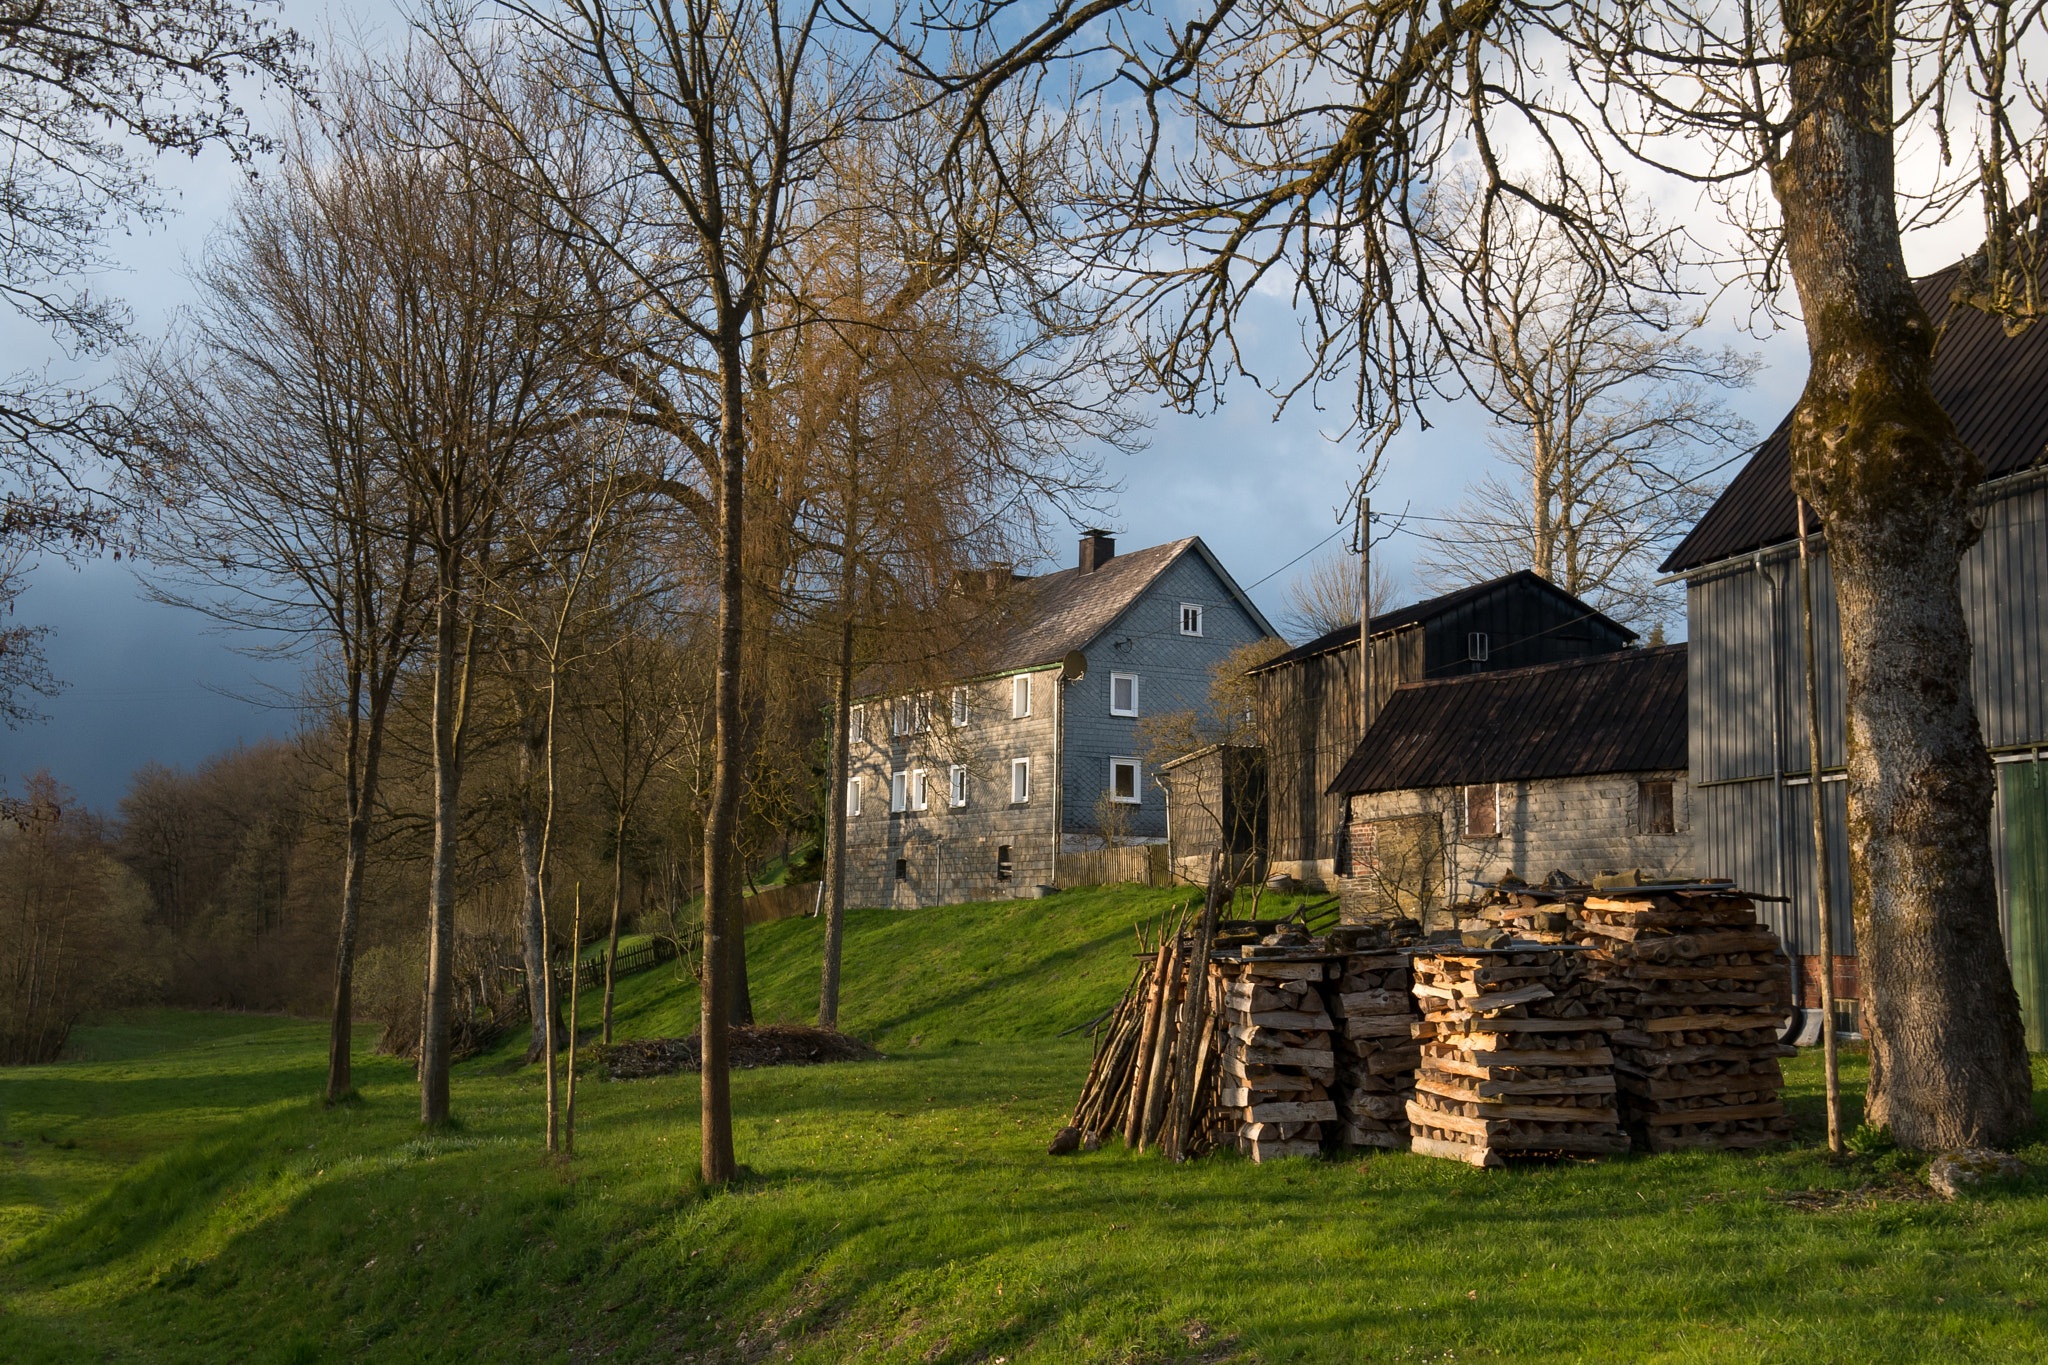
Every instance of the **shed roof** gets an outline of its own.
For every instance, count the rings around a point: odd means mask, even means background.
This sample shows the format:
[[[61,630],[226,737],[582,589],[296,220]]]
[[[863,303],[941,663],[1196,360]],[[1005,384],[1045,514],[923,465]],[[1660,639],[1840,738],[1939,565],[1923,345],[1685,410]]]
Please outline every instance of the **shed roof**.
[[[1583,610],[1587,617],[1604,623],[1630,640],[1636,633],[1588,607],[1585,603],[1529,569],[1471,585],[1373,616],[1371,624],[1374,637],[1409,626],[1420,624],[1484,596],[1513,587],[1533,587],[1552,594]],[[1257,674],[1356,645],[1360,629],[1354,621],[1270,660],[1248,672]]]
[[[1960,438],[1983,460],[1987,479],[2018,472],[2042,462],[2048,431],[2048,327],[2034,326],[2017,337],[2007,337],[1999,320],[1977,309],[1948,303],[1959,266],[1952,266],[1917,280],[1914,286],[1930,316],[1942,327],[1931,380],[1935,396],[1956,424]],[[1797,538],[1796,506],[1790,485],[1789,413],[1660,567],[1663,573],[1676,573]]]
[[[1329,789],[1335,795],[1632,771],[1680,769],[1687,767],[1687,645],[1678,644],[1403,685],[1396,690]]]

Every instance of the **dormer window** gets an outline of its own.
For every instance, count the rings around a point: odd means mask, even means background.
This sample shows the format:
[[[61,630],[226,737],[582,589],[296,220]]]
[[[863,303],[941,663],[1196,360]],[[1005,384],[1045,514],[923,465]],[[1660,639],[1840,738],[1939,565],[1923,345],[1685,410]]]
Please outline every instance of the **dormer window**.
[[[1204,609],[1200,604],[1180,603],[1180,633],[1184,636],[1199,637],[1203,635],[1203,619]]]
[[[1025,718],[1031,715],[1031,680],[1029,675],[1020,674],[1013,679],[1013,718]]]

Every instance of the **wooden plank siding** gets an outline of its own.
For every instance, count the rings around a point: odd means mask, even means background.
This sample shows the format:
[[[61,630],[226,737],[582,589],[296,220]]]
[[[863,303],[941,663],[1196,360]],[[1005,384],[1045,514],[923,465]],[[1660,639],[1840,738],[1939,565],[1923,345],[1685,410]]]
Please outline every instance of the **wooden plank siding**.
[[[1793,897],[1792,904],[1768,907],[1765,913],[1795,955],[1817,953],[1819,930],[1814,890],[1799,568],[1795,541],[1704,568],[1687,581],[1690,657],[1688,724],[1699,873],[1734,878],[1748,888]],[[2001,761],[2034,761],[2034,750],[2048,745],[2048,471],[2034,471],[1987,484],[1978,494],[1984,509],[1985,534],[1961,561],[1962,598],[1972,640],[1971,683],[1985,743]],[[1845,762],[1845,706],[1836,604],[1824,544],[1813,562],[1824,773],[1840,774]],[[1854,953],[1846,830],[1846,782],[1824,780],[1837,952]],[[2010,923],[2003,806],[1995,801],[1991,829],[2002,921]]]

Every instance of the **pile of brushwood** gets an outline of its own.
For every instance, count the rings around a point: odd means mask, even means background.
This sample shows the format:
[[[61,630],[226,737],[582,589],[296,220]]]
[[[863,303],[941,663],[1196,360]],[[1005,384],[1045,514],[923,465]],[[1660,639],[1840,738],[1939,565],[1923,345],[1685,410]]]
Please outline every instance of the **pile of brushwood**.
[[[870,1060],[883,1055],[862,1040],[834,1031],[799,1025],[772,1025],[755,1027],[735,1026],[730,1029],[731,1066],[738,1069]],[[701,1040],[698,1034],[686,1038],[625,1041],[593,1048],[599,1066],[614,1080],[638,1079],[700,1070],[701,1064]]]

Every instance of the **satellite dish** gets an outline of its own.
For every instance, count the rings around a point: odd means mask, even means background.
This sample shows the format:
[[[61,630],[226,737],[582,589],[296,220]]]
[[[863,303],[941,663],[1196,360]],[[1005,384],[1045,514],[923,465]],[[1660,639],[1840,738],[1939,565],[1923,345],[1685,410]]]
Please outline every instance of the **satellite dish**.
[[[1062,660],[1060,677],[1063,681],[1078,682],[1084,678],[1087,670],[1087,658],[1081,650],[1069,650]]]

